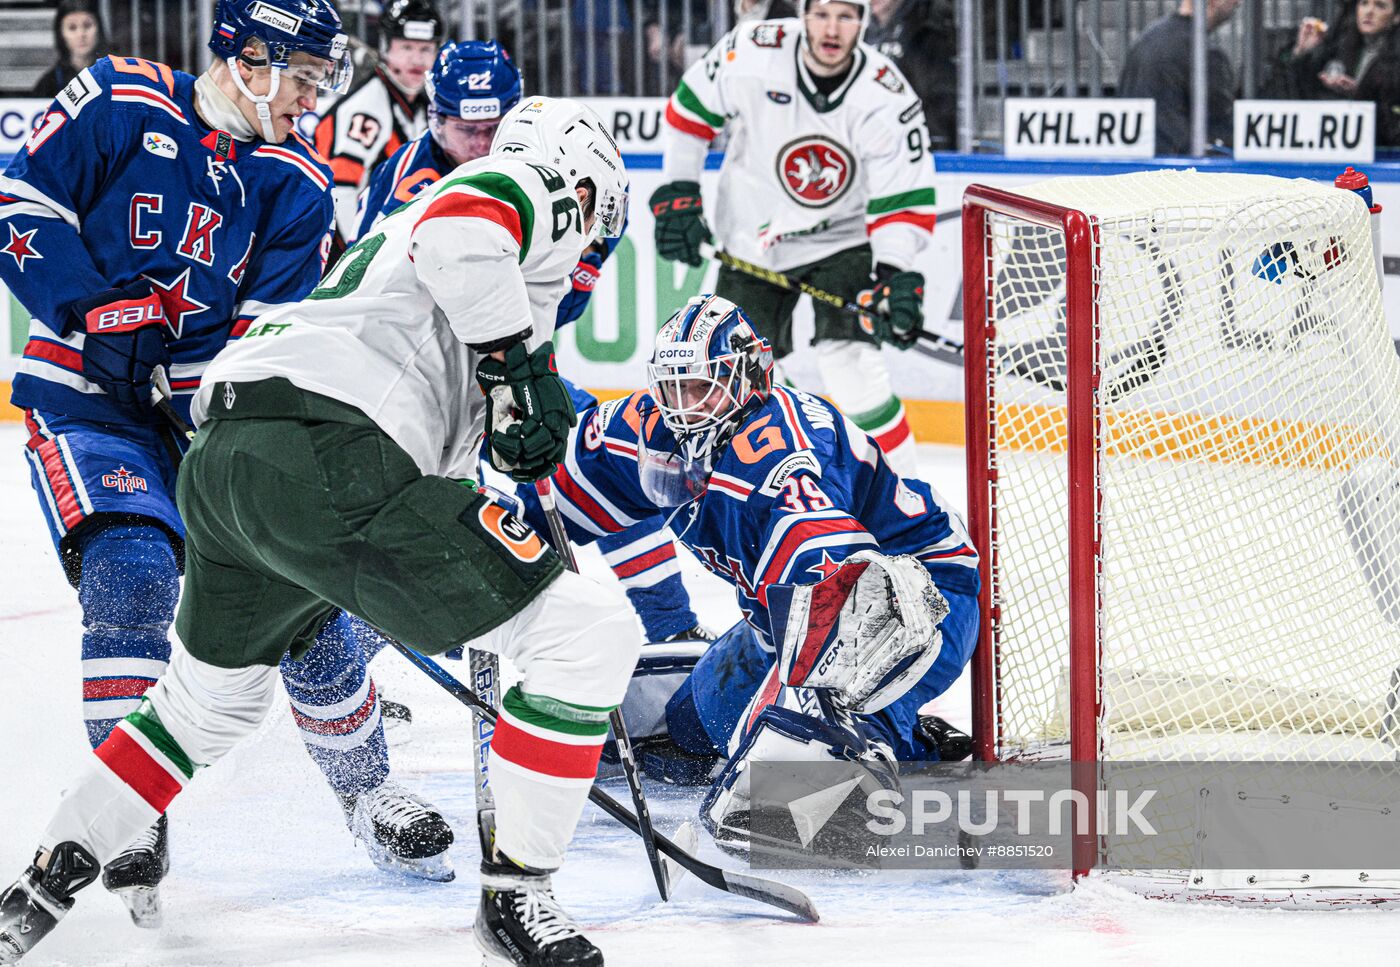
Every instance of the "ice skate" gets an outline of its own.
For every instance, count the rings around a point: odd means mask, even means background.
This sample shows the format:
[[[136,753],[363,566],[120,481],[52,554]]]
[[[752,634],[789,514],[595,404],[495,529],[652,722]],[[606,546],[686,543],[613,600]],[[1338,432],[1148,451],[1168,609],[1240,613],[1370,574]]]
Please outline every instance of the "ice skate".
[[[424,800],[395,783],[387,781],[361,794],[341,797],[351,831],[364,846],[375,865],[383,870],[440,882],[451,881],[456,875],[447,857],[447,851],[454,841],[453,831],[438,810]]]
[[[660,639],[660,643],[672,643],[688,641],[696,641],[713,642],[717,635],[698,623],[692,627]]]
[[[483,860],[481,867],[482,894],[474,926],[474,937],[487,967],[600,967],[604,962],[601,951],[584,938],[577,925],[561,907],[552,892],[549,874],[522,868],[508,862],[498,863]]]
[[[157,822],[143,832],[120,854],[105,866],[102,873],[103,886],[110,892],[118,896],[126,906],[135,926],[147,929],[157,929],[162,923],[162,910],[158,888],[161,881],[169,870],[167,816],[162,815]]]
[[[91,883],[98,875],[98,864],[95,858],[76,843],[66,842],[56,847],[51,855],[47,870],[40,872],[36,862],[0,896],[0,964],[15,964],[53,929],[74,904],[72,894]]]
[[[380,712],[386,735],[396,747],[408,744],[412,737],[412,713],[410,707],[404,704],[384,698],[381,692],[379,699]]]

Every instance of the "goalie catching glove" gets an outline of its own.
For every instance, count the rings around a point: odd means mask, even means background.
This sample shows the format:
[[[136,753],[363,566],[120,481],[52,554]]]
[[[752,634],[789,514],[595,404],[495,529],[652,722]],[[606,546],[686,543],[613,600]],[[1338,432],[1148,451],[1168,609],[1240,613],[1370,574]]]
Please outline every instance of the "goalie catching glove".
[[[551,342],[530,353],[523,342],[515,342],[504,350],[503,361],[487,356],[479,362],[476,375],[487,402],[487,432],[491,465],[520,482],[532,482],[551,474],[566,455],[569,431],[577,422],[577,416],[566,386],[558,375]]]
[[[892,557],[873,551],[860,551],[848,557],[832,575],[813,585],[770,585],[767,594],[775,641],[779,643],[779,675],[787,686],[829,690],[843,708],[856,713],[873,713],[890,705],[921,680],[940,654],[942,640],[939,626],[950,607],[918,560],[906,555]]]
[[[883,345],[888,344],[902,350],[910,349],[917,341],[922,330],[923,316],[924,276],[918,272],[902,271],[883,263],[876,266],[873,287],[858,294],[857,301],[861,307],[870,307],[874,312],[862,318],[862,327]]]

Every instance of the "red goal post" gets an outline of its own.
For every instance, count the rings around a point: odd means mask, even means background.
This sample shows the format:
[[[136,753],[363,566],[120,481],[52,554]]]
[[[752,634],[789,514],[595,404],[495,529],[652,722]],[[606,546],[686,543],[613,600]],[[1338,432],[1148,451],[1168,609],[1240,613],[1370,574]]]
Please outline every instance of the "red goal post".
[[[974,184],[964,194],[963,231],[968,508],[971,536],[982,555],[981,634],[973,665],[974,754],[983,761],[1394,761],[1400,733],[1400,634],[1400,362],[1383,320],[1368,213],[1355,194],[1327,186],[1267,176],[1162,171],[1096,178],[1058,178],[1013,192]],[[1109,847],[1091,834],[1074,842],[1075,875],[1090,872]],[[1191,830],[1182,827],[1180,866],[1190,870]]]

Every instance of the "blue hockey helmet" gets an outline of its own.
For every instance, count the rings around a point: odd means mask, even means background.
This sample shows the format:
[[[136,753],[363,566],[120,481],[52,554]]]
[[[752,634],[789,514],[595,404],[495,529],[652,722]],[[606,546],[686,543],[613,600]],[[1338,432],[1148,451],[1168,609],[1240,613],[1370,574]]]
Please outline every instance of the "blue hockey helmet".
[[[426,89],[433,108],[440,116],[475,121],[498,120],[520,101],[521,81],[520,73],[503,47],[496,40],[478,41],[450,42],[443,47],[426,82]]]
[[[267,62],[263,63],[244,58],[252,66],[269,66],[281,70],[287,69],[289,55],[299,51],[328,62],[331,66],[318,81],[318,87],[326,92],[343,93],[348,89],[352,73],[352,66],[348,52],[348,39],[342,28],[340,16],[330,0],[217,0],[214,29],[207,46],[224,60],[242,57],[248,41],[255,38],[267,46]]]
[[[728,300],[712,295],[695,296],[660,328],[648,369],[650,394],[675,444],[669,446],[661,433],[639,432],[638,464],[641,487],[648,497],[660,507],[680,506],[704,493],[716,463],[733,435],[770,397],[772,390],[773,355],[769,341],[758,335],[744,311]]]
[[[353,71],[348,51],[348,40],[335,7],[327,0],[217,0],[214,28],[208,47],[228,63],[233,81],[241,93],[256,105],[264,139],[277,142],[269,106],[279,87],[281,75],[285,73],[324,92],[343,93],[348,90]],[[235,65],[239,60],[251,67],[271,68],[271,84],[266,95],[254,95],[244,82]],[[262,55],[254,57],[245,53],[252,41],[258,41],[265,50]],[[299,52],[324,63],[292,63],[291,57]]]
[[[666,424],[679,439],[739,423],[768,399],[772,388],[773,353],[768,342],[757,334],[745,312],[731,301],[711,294],[695,297],[668,319],[658,332],[649,371],[649,387]]]

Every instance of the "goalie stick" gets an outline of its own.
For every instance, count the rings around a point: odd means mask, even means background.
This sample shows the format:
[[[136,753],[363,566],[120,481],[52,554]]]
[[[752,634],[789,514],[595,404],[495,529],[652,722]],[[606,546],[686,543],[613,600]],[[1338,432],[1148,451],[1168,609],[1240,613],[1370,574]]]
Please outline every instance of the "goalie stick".
[[[654,829],[638,772],[630,740],[620,708],[615,708],[609,716],[620,760],[636,811],[639,832],[662,900],[669,901],[671,891],[668,871],[657,852]],[[567,533],[553,496],[551,479],[545,476],[534,484],[548,523],[552,544],[569,569],[577,574],[578,567]]]
[[[721,891],[749,898],[784,910],[812,923],[819,922],[819,914],[811,900],[799,890],[786,884],[745,873],[725,870],[702,861],[665,836],[656,833],[655,842],[658,851],[707,884]],[[412,664],[421,670],[462,704],[477,711],[494,723],[497,715],[483,700],[435,662],[397,641],[389,639],[392,646]],[[641,830],[637,817],[595,783],[589,791],[589,799],[610,816],[633,832],[640,834]]]

